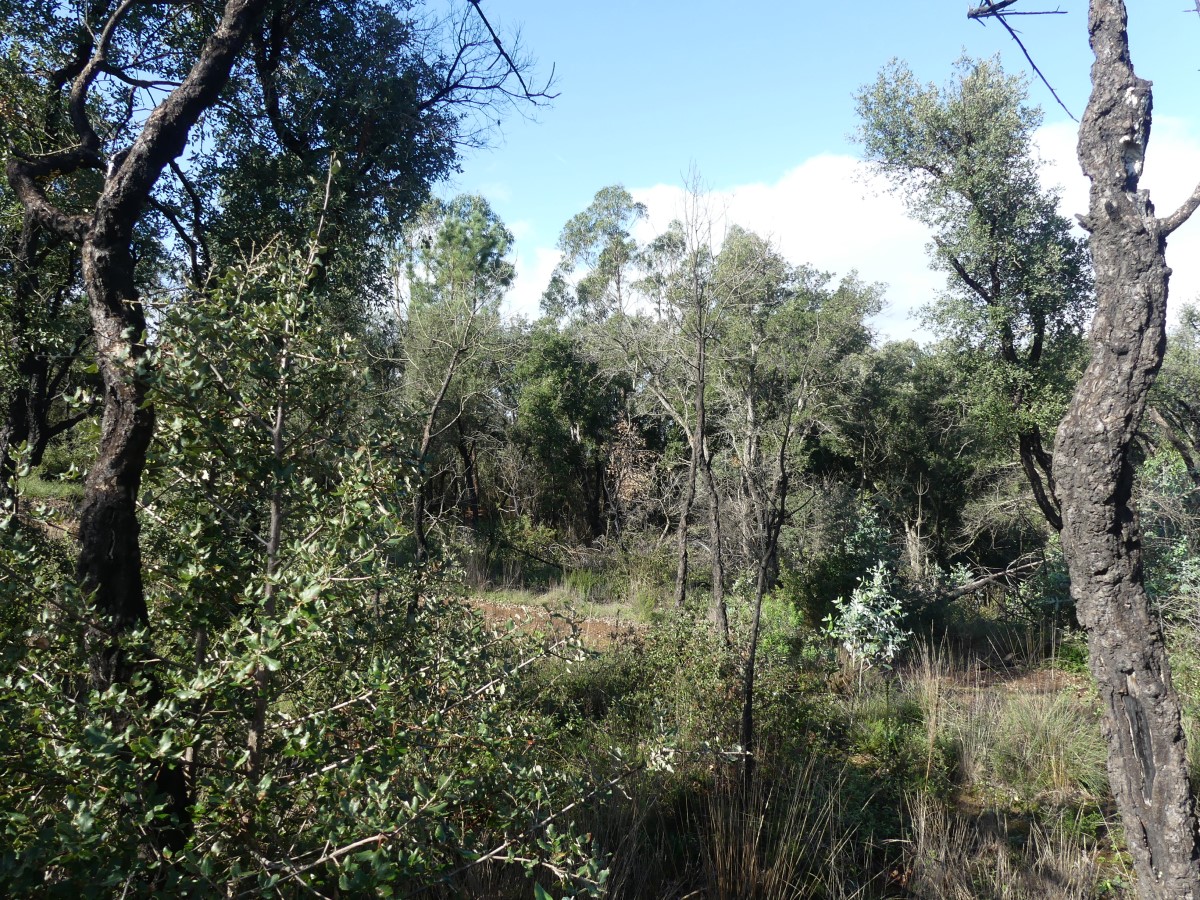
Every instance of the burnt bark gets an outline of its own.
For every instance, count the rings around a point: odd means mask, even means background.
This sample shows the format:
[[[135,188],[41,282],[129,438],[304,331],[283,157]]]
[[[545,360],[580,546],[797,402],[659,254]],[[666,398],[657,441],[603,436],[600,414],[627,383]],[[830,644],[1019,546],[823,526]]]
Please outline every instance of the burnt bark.
[[[1062,541],[1080,622],[1088,630],[1091,667],[1100,689],[1109,754],[1109,775],[1138,875],[1138,892],[1144,898],[1200,898],[1200,841],[1188,773],[1178,697],[1173,687],[1160,624],[1152,610],[1143,583],[1141,533],[1131,498],[1134,471],[1130,450],[1165,349],[1165,318],[1169,270],[1165,261],[1166,237],[1193,212],[1200,194],[1170,218],[1156,219],[1148,192],[1137,189],[1151,124],[1151,85],[1135,75],[1128,49],[1125,6],[1122,0],[1091,0],[1089,27],[1094,56],[1091,97],[1080,129],[1078,156],[1091,182],[1089,212],[1083,223],[1090,232],[1098,305],[1090,336],[1093,354],[1058,433],[1055,449],[1057,488],[1063,511]]]
[[[712,585],[709,612],[710,618],[718,633],[725,642],[729,643],[729,629],[727,611],[724,595],[724,584],[725,578],[723,537],[720,506],[720,496],[711,463],[711,456],[705,444],[701,443],[700,450],[705,476],[705,482],[709,508],[709,530],[711,553],[711,573]]]

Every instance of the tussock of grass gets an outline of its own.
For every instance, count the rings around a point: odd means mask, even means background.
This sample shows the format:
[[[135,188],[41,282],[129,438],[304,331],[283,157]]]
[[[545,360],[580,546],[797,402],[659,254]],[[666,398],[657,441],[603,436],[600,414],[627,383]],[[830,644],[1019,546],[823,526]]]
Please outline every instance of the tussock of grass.
[[[914,793],[908,803],[909,832],[904,867],[900,878],[911,895],[949,900],[1083,900],[1097,896],[1102,876],[1112,897],[1123,880],[1111,872],[1103,877],[1099,857],[1065,815],[1047,825],[1034,822],[1018,842],[1012,840],[1006,822],[990,816],[972,818],[947,810],[943,804],[926,794]]]

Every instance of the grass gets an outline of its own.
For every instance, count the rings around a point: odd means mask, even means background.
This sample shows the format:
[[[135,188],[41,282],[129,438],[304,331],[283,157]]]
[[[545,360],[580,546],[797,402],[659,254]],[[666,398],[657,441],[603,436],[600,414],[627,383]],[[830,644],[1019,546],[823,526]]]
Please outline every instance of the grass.
[[[583,662],[548,662],[530,687],[557,725],[553,751],[567,768],[594,783],[612,775],[614,760],[651,759],[668,748],[669,766],[624,782],[589,810],[586,826],[605,855],[610,872],[607,896],[616,900],[704,898],[882,898],[902,896],[1020,900],[1128,896],[1132,878],[1114,825],[1106,777],[1106,753],[1090,678],[1079,673],[1078,651],[1036,632],[1008,629],[952,650],[948,643],[917,644],[895,671],[845,677],[829,648],[786,609],[767,608],[756,695],[759,775],[748,795],[740,789],[736,736],[744,610],[731,600],[734,648],[722,648],[705,627],[684,616],[664,616],[595,648]],[[546,592],[492,592],[489,601],[549,609],[571,604],[588,615],[632,620],[635,607],[612,580],[569,577]]]
[[[20,494],[28,499],[67,502],[76,502],[82,500],[85,492],[82,483],[76,482],[45,479],[37,475],[28,475],[18,479],[18,489]]]
[[[571,573],[542,591],[515,588],[487,590],[481,597],[488,602],[500,605],[541,609],[550,612],[568,612],[574,616],[590,619],[648,624],[660,618],[656,613],[658,598],[638,580],[634,579],[627,583],[592,576],[584,572]]]

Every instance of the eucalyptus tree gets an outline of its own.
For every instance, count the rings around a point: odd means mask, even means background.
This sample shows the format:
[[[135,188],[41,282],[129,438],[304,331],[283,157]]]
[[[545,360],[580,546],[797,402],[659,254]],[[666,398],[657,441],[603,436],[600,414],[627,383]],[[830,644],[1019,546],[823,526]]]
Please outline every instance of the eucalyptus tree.
[[[622,185],[611,185],[600,189],[586,209],[572,217],[563,227],[557,244],[563,256],[555,269],[542,300],[543,312],[554,319],[573,318],[589,321],[602,321],[615,314],[631,313],[636,294],[634,290],[640,249],[632,234],[634,228],[647,212],[645,205],[635,201]]]
[[[711,584],[710,617],[721,638],[728,640],[728,619],[725,600],[726,564],[720,490],[714,468],[714,455],[708,419],[712,351],[719,338],[723,312],[722,297],[715,281],[716,257],[713,247],[712,222],[701,193],[694,185],[686,191],[683,215],[646,246],[643,256],[646,275],[639,284],[653,305],[658,343],[657,354],[643,354],[637,362],[649,389],[687,437],[689,460],[678,517],[675,601],[677,608],[685,602],[689,568],[689,529],[698,483],[703,483],[708,507]]]
[[[1082,328],[1094,304],[1085,244],[1071,233],[1070,223],[1057,210],[1057,195],[1040,187],[1033,137],[1042,115],[1027,105],[1023,81],[1003,73],[997,61],[962,59],[948,86],[921,85],[905,64],[894,60],[856,97],[865,156],[903,198],[911,215],[932,229],[931,264],[948,274],[947,289],[930,314],[931,323],[960,351],[960,365],[972,368],[971,384],[979,386],[971,402],[978,415],[1017,446],[1023,468],[1038,505],[1055,530],[1062,526],[1051,457],[1044,438],[1057,424],[1084,356]]]

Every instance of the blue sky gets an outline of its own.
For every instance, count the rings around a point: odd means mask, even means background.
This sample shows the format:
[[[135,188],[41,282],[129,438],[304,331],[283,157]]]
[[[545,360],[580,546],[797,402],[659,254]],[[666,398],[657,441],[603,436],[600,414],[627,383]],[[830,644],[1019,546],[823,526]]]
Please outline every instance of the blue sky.
[[[959,55],[1001,55],[1007,71],[1030,71],[1018,47],[996,22],[985,27],[966,19],[966,3],[937,0],[862,0],[858,3],[745,1],[737,5],[706,0],[661,0],[554,3],[544,0],[484,1],[490,18],[511,38],[514,28],[543,76],[555,67],[558,99],[529,118],[509,117],[488,149],[471,152],[444,193],[484,193],[517,236],[519,281],[509,308],[534,315],[562,224],[606,184],[622,183],[651,206],[652,230],[672,218],[683,176],[693,166],[732,220],[774,237],[790,258],[841,274],[854,266],[869,280],[887,282],[891,307],[876,323],[883,336],[904,337],[918,327],[910,314],[942,281],[924,269],[924,232],[904,219],[898,203],[864,178],[855,161],[853,94],[892,57],[902,57],[922,79],[943,83]],[[1146,180],[1162,212],[1182,201],[1200,177],[1200,125],[1194,112],[1200,91],[1200,16],[1182,11],[1190,0],[1131,0],[1130,36],[1136,68],[1155,83],[1155,122]],[[1067,14],[1013,18],[1028,48],[1071,111],[1081,115],[1089,89],[1085,2],[1020,0],[1015,9],[1063,9]],[[1087,189],[1073,161],[1073,125],[1040,82],[1030,81],[1030,97],[1046,110],[1042,147],[1048,181],[1063,185],[1065,212],[1082,211]],[[1200,295],[1200,233],[1194,222],[1171,242],[1176,298]]]

